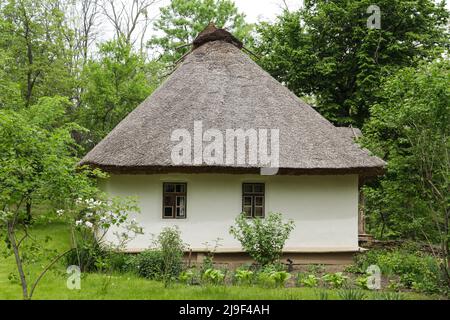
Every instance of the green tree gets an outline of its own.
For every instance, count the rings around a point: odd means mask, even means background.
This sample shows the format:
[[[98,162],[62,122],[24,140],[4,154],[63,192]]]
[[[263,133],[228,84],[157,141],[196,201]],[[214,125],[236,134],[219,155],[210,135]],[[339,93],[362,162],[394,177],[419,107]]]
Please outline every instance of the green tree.
[[[448,284],[450,279],[448,266],[450,233],[449,232],[450,214],[449,210],[450,198],[449,194],[450,160],[450,70],[450,62],[446,60],[423,64],[420,68],[405,68],[386,80],[382,90],[383,100],[371,108],[372,117],[365,127],[364,144],[378,155],[388,161],[387,175],[377,184],[365,189],[370,230],[381,237],[392,237],[409,238],[426,241],[431,244],[439,244],[444,255],[443,266]]]
[[[84,87],[81,106],[78,111],[78,120],[83,127],[87,128],[91,132],[83,139],[89,149],[96,144],[118,124],[122,119],[142,102],[154,89],[155,81],[150,81],[147,76],[147,69],[148,67],[140,56],[132,51],[132,47],[122,39],[106,42],[100,46],[98,59],[89,61],[83,71],[83,79]]]
[[[13,68],[14,63],[14,59],[10,56],[4,50],[0,49],[0,109],[16,109],[21,106],[22,102],[21,95],[20,85],[13,80],[10,76]]]
[[[22,101],[21,105],[27,107],[36,103],[40,97],[58,95],[72,97],[75,83],[70,68],[72,56],[68,49],[67,40],[70,35],[70,30],[66,27],[64,14],[60,9],[60,4],[58,0],[9,0],[0,6],[0,57],[4,57],[10,64],[6,67],[8,72],[3,73],[1,83],[9,82],[17,85],[20,89]],[[1,106],[8,106],[8,103],[3,102]],[[15,108],[21,107],[14,103]]]
[[[211,22],[215,23],[217,27],[226,28],[238,38],[245,43],[251,42],[251,33],[253,26],[246,23],[244,14],[239,13],[233,1],[227,0],[172,0],[169,5],[160,9],[161,15],[154,24],[154,29],[163,34],[160,36],[155,36],[149,41],[149,45],[156,49],[162,50],[161,61],[168,63],[174,63],[190,49],[190,45],[198,34]]]
[[[448,34],[445,30],[448,15],[444,2],[437,4],[431,0],[400,1],[382,0],[375,2],[381,10],[381,29],[369,29],[366,24],[370,14],[366,11],[374,2],[370,0],[349,1],[345,0],[307,0],[303,9],[297,12],[284,12],[274,24],[263,23],[258,26],[259,39],[256,50],[261,57],[259,64],[299,96],[313,96],[318,109],[326,118],[338,125],[352,124],[360,126],[369,118],[369,107],[378,101],[379,89],[383,76],[389,74],[402,67],[415,66],[420,59],[437,57],[444,47],[448,47]]]
[[[60,124],[69,102],[64,98],[57,97],[53,98],[41,98],[37,104],[18,112],[11,110],[0,110],[0,177],[0,232],[6,243],[7,251],[14,255],[25,300],[32,297],[34,290],[42,277],[64,254],[55,255],[51,252],[43,252],[42,242],[38,242],[31,237],[29,232],[36,219],[35,215],[30,215],[31,203],[36,202],[50,206],[57,206],[62,207],[69,206],[77,197],[91,195],[96,189],[86,170],[77,171],[76,166],[78,159],[74,157],[76,146],[70,133],[75,129],[80,130],[79,126],[72,124]],[[25,264],[34,262],[38,254],[53,256],[51,261],[31,283],[29,277],[25,271]],[[41,220],[47,216],[47,211],[40,215]]]

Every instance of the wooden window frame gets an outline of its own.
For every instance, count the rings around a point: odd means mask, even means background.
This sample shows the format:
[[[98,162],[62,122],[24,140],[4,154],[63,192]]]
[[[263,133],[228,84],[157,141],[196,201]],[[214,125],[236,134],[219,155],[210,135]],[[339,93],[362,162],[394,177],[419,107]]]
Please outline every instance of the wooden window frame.
[[[245,199],[248,197],[252,198],[251,199],[251,211],[250,215],[246,214],[247,218],[251,219],[258,218],[264,219],[265,217],[265,184],[263,183],[243,183],[242,186],[242,213],[246,213],[245,208],[250,206],[246,205],[245,204]],[[255,208],[257,207],[262,208],[262,215],[260,216],[256,216],[255,213]],[[258,197],[262,197],[262,206],[257,206],[256,203],[256,198]],[[262,192],[255,192],[254,186],[261,186],[262,188]],[[252,186],[252,192],[247,192],[245,191],[246,187],[247,186]]]
[[[163,185],[162,208],[162,219],[167,220],[183,220],[187,219],[187,183],[173,182],[164,182]],[[177,208],[180,206],[177,206],[177,197],[184,197],[184,216],[177,216]],[[172,206],[166,206],[165,198],[170,196],[172,198],[173,202]],[[165,209],[169,207],[173,208],[172,209],[172,216],[165,216]],[[174,192],[166,192],[166,185],[174,185]],[[176,185],[180,185],[184,186],[184,192],[176,192]]]

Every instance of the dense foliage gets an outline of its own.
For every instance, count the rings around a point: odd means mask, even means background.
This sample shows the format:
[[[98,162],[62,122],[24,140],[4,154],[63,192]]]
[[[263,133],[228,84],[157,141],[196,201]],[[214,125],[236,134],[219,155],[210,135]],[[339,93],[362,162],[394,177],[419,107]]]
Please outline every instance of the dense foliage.
[[[400,67],[415,66],[420,59],[434,57],[448,45],[448,33],[444,32],[448,15],[443,3],[436,5],[433,0],[419,1],[398,1],[384,0],[375,2],[381,11],[381,29],[368,29],[367,24],[370,15],[366,11],[374,1],[367,0],[357,1],[335,0],[307,0],[302,10],[294,12],[285,11],[274,24],[263,23],[258,26],[259,40],[257,44],[257,51],[261,58],[258,62],[277,79],[299,96],[314,96],[318,111],[329,120],[340,125],[355,124],[360,127],[368,118],[370,106],[375,103],[380,95],[378,89],[383,76]]]
[[[133,52],[132,46],[121,38],[117,40],[109,41],[100,45],[97,59],[87,61],[82,73],[83,89],[80,106],[77,112],[78,121],[84,127],[89,130],[88,134],[84,135],[82,141],[89,149],[96,145],[103,138],[127,115],[137,107],[155,88],[157,81],[151,84],[147,76],[147,72],[150,68],[139,54]]]
[[[450,162],[449,158],[450,142],[450,65],[448,61],[436,61],[430,64],[424,64],[419,69],[405,68],[387,80],[382,89],[384,100],[372,107],[372,117],[365,128],[365,144],[378,155],[388,160],[387,174],[378,183],[366,188],[369,225],[374,233],[380,237],[400,237],[426,241],[438,245],[446,257],[449,253],[449,174]],[[448,262],[443,265],[448,277]]]
[[[411,250],[411,248],[404,248],[397,250],[371,250],[366,253],[359,255],[356,260],[357,271],[365,274],[365,270],[371,265],[378,265],[384,275],[391,276],[398,276],[397,280],[392,280],[388,285],[392,290],[408,289],[412,289],[429,293],[446,293],[448,288],[443,280],[439,266],[441,262],[431,255],[418,250]]]

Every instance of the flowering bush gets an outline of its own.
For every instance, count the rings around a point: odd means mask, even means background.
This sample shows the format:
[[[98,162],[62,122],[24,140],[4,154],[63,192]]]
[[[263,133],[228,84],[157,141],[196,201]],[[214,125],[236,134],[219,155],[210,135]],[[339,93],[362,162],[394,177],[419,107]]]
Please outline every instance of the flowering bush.
[[[142,229],[135,219],[130,219],[129,214],[133,212],[140,212],[135,199],[131,198],[117,198],[107,199],[101,196],[98,199],[90,198],[85,199],[79,198],[75,202],[75,206],[70,210],[65,211],[61,209],[57,211],[57,215],[62,218],[66,218],[72,227],[72,243],[75,250],[66,256],[67,264],[74,264],[79,266],[84,271],[104,270],[109,268],[108,258],[114,251],[118,251],[124,248],[128,242],[135,238],[138,234],[142,234]],[[112,233],[116,238],[116,242],[109,242],[105,241],[105,237],[112,228],[116,230]]]

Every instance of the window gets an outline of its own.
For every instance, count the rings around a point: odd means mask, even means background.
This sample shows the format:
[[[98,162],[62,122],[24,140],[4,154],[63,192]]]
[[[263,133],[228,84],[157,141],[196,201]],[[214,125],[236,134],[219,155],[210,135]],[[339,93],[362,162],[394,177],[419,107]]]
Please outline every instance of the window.
[[[244,183],[243,185],[242,206],[242,210],[248,218],[263,218],[265,214],[264,210],[265,206],[265,187],[263,183]]]
[[[186,219],[186,205],[187,183],[163,183],[163,219]]]

